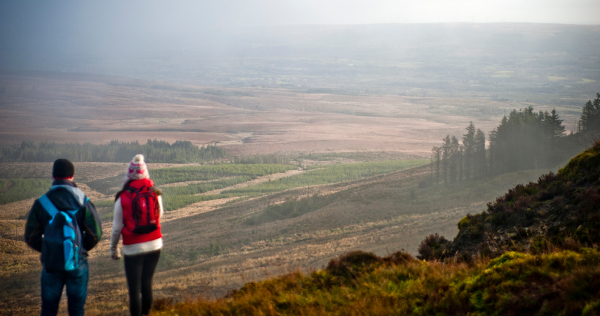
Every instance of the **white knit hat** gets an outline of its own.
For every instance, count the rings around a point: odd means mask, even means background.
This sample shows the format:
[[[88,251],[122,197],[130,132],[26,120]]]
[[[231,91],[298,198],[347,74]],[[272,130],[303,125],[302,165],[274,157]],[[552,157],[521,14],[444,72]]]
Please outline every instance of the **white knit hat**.
[[[144,160],[144,156],[142,154],[138,154],[132,159],[128,167],[127,172],[125,178],[125,182],[131,180],[144,179],[148,179],[149,175],[146,164]]]

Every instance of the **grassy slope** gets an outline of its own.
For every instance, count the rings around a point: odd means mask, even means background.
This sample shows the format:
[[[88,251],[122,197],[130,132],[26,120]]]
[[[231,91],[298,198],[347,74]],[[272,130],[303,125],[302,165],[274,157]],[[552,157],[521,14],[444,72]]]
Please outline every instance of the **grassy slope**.
[[[419,188],[418,184],[429,175],[426,166],[344,183],[295,189],[237,203],[209,212],[174,220],[164,224],[165,247],[155,279],[156,297],[184,297],[206,291],[208,295],[223,295],[228,289],[240,287],[244,280],[260,280],[266,278],[261,269],[271,269],[275,263],[307,270],[327,263],[329,258],[354,249],[368,249],[382,255],[393,249],[407,249],[414,253],[420,240],[428,234],[438,231],[450,236],[456,233],[456,222],[467,213],[481,210],[486,202],[514,185],[536,179],[539,172],[531,171],[462,183],[461,187],[444,185]],[[21,244],[19,232],[13,234],[8,232],[3,237],[11,240],[11,248],[3,250],[2,263],[6,268],[0,275],[0,284],[6,289],[0,297],[0,307],[13,309],[19,306],[23,314],[35,314],[39,298],[39,283],[38,256]],[[92,252],[90,263],[92,271],[87,311],[89,315],[119,314],[125,306],[126,289],[121,263],[112,262],[101,249]],[[252,216],[263,212],[269,203],[274,204],[293,196],[300,199],[318,192],[320,198],[329,200],[326,206],[301,216],[249,226],[245,221]]]
[[[165,247],[165,252],[179,259],[177,265],[183,266],[195,264],[194,260],[188,261],[188,253],[196,251],[204,254],[211,243],[221,244],[224,252],[231,253],[246,249],[259,251],[265,247],[275,249],[292,248],[305,243],[317,244],[333,240],[352,240],[350,244],[335,250],[312,262],[312,266],[320,266],[332,256],[353,249],[368,249],[382,255],[393,249],[406,249],[414,253],[419,242],[428,234],[439,231],[449,235],[456,235],[456,222],[467,213],[479,211],[485,206],[485,202],[518,183],[525,182],[536,177],[536,171],[523,172],[481,180],[468,181],[460,186],[433,186],[418,189],[418,184],[426,175],[426,166],[409,171],[380,176],[375,179],[363,180],[337,185],[296,189],[234,204],[214,211],[176,220],[163,228],[176,248]],[[271,218],[262,221],[269,206],[293,197],[304,201],[308,195],[323,207],[288,218]],[[368,242],[360,237],[370,235]],[[257,216],[260,220],[254,221]]]
[[[51,180],[47,179],[30,179],[13,178],[9,179],[0,179],[0,204],[4,204],[22,200],[34,197],[38,197],[47,191],[51,184]]]
[[[225,298],[213,301],[198,299],[186,303],[174,304],[167,300],[159,300],[155,306],[156,314],[161,315],[423,315],[520,315],[528,314],[549,315],[596,315],[600,306],[600,253],[596,250],[584,248],[578,252],[568,251],[535,255],[511,252],[492,260],[481,260],[470,265],[454,263],[443,265],[436,262],[418,261],[403,253],[398,253],[382,258],[367,253],[355,252],[331,261],[326,269],[306,275],[297,272],[258,283],[249,283]]]
[[[326,269],[306,275],[298,272],[257,283],[249,283],[224,299],[212,300],[197,299],[185,303],[173,304],[167,300],[159,301],[156,308],[160,315],[228,315],[251,314],[278,315],[310,315],[329,314],[352,315],[443,315],[462,314],[485,315],[597,315],[600,311],[600,253],[596,249],[581,247],[585,245],[596,246],[599,238],[597,232],[600,189],[600,141],[594,146],[574,158],[555,175],[544,176],[536,183],[517,187],[488,205],[488,210],[481,214],[464,218],[459,224],[460,233],[447,249],[481,254],[478,258],[466,260],[446,260],[445,265],[435,261],[418,261],[404,253],[397,253],[382,259],[371,253],[353,252],[331,261]],[[482,240],[488,245],[496,239],[491,235],[501,229],[503,234],[510,225],[520,225],[525,220],[530,227],[537,225],[535,230],[522,230],[515,226],[515,233],[507,236],[506,248],[496,244],[499,250],[490,257],[481,256]],[[545,242],[546,247],[524,247],[531,249],[531,253],[511,252],[498,253],[505,249],[513,248],[523,250],[523,243],[536,244],[540,240]],[[446,258],[464,259],[464,255]]]

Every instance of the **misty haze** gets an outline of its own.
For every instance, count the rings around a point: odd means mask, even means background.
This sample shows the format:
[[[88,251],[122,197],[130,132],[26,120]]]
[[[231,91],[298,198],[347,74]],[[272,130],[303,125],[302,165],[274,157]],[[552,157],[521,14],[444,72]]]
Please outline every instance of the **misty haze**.
[[[321,4],[266,1],[162,4],[158,2],[57,3],[8,1],[0,5],[0,262],[0,315],[35,315],[41,311],[40,256],[23,238],[33,203],[51,187],[54,160],[68,158],[75,166],[74,182],[94,204],[102,224],[102,239],[90,252],[86,315],[129,315],[129,305],[124,262],[111,260],[109,252],[115,201],[134,155],[143,154],[152,180],[161,191],[164,214],[160,219],[164,243],[153,280],[154,315],[219,314],[321,314],[368,315],[487,314],[600,313],[600,286],[598,281],[600,189],[598,174],[600,123],[600,27],[594,19],[600,8],[590,1],[578,0],[571,6],[561,0],[523,4],[513,1],[483,7],[472,1],[456,1],[456,8],[435,0],[418,4],[335,0]],[[511,281],[508,264],[532,266],[538,261],[541,271],[517,273],[518,281]],[[67,315],[67,295],[63,293],[58,314]]]

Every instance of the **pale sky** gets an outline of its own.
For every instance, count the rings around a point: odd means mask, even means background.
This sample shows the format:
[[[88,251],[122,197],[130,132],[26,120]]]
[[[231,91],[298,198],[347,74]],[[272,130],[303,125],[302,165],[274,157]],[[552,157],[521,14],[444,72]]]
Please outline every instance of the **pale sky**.
[[[101,26],[110,27],[111,23],[127,22],[130,28],[154,26],[162,26],[171,30],[186,31],[186,28],[280,25],[313,24],[350,24],[405,23],[470,22],[483,23],[502,22],[560,23],[565,24],[599,24],[600,0],[397,0],[206,0],[202,1],[182,0],[168,1],[146,0],[129,0],[79,1],[67,0],[46,1],[22,0],[2,0],[0,4],[0,16],[4,22],[0,22],[3,28],[22,22],[33,23],[68,24],[72,26],[90,27],[98,22]]]
[[[190,43],[206,43],[203,39],[218,38],[221,32],[252,27],[287,25],[338,24],[421,23],[473,22],[478,23],[511,22],[577,24],[600,24],[600,0],[390,0],[204,0],[200,1],[184,0],[165,1],[149,0],[105,0],[101,1],[67,0],[0,0],[0,68],[8,68],[42,58],[51,58],[67,53],[78,54],[82,52],[99,55],[118,50],[124,51],[148,48],[150,43],[156,47],[182,47]]]
[[[505,22],[555,23],[568,24],[599,24],[600,0],[424,0],[391,0],[305,0],[301,1],[267,0],[265,1],[219,1],[223,4],[217,7],[228,9],[220,12],[224,22],[233,20],[254,25],[307,24],[362,24],[385,23],[427,23],[450,22],[474,22],[478,23]]]

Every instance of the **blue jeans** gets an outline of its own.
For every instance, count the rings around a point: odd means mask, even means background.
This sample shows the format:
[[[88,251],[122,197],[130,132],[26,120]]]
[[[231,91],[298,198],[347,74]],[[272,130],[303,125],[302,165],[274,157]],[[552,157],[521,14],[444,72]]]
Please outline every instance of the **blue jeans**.
[[[68,303],[68,311],[70,316],[79,315],[84,315],[84,307],[87,295],[88,275],[88,267],[87,260],[84,260],[78,269],[62,272],[50,273],[43,270],[41,279],[42,295],[42,316],[49,315],[57,315],[61,296],[64,287],[66,284]]]

